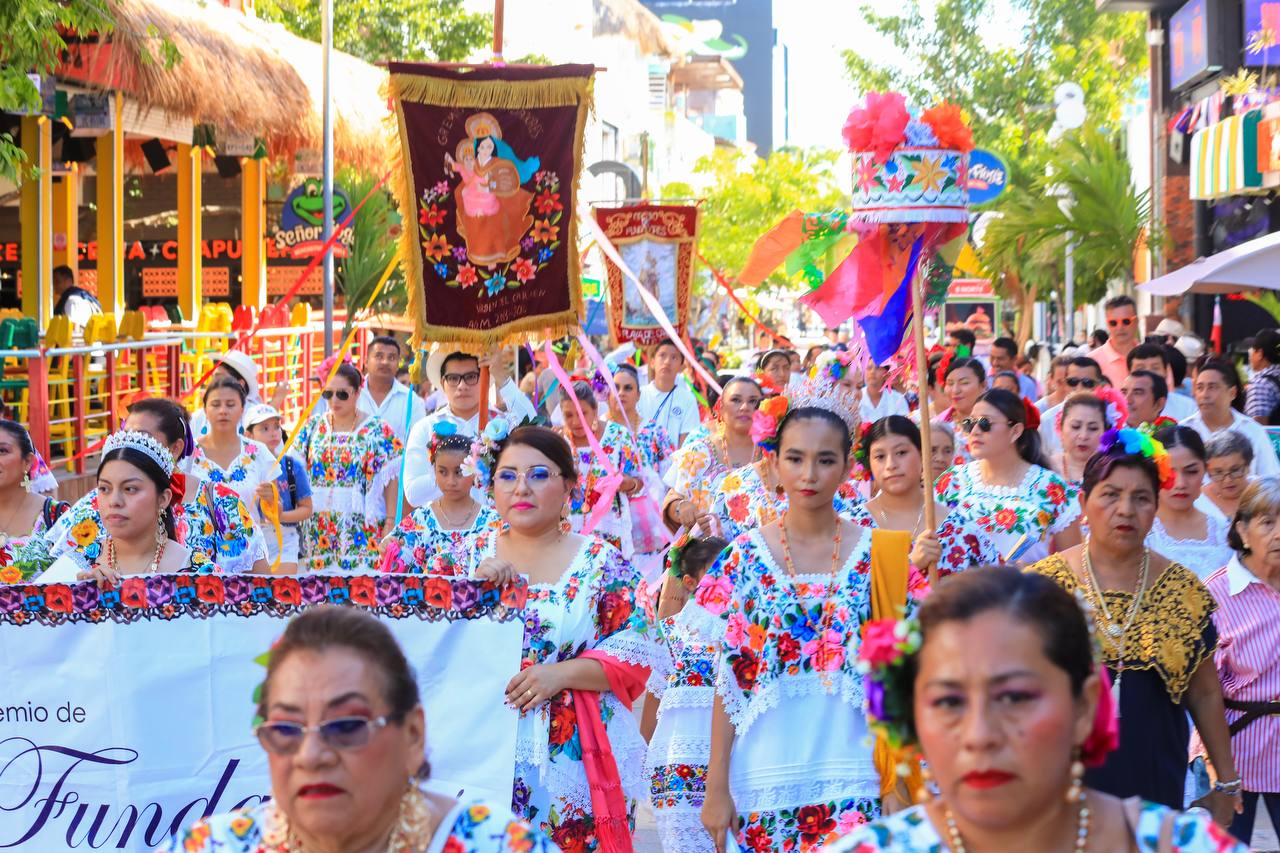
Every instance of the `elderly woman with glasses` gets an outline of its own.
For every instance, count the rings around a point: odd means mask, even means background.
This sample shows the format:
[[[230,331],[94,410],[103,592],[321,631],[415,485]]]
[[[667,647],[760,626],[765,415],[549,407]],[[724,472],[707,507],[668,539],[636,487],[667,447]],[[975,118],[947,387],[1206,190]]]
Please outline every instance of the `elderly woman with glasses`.
[[[390,425],[377,416],[368,416],[356,406],[363,379],[355,367],[343,362],[329,380],[323,394],[328,410],[311,418],[302,428],[297,440],[298,450],[307,463],[315,514],[303,524],[302,537],[306,555],[301,564],[309,571],[374,571],[379,561],[379,542],[394,529],[398,467],[396,463],[403,449]]]
[[[1196,507],[1207,515],[1220,517],[1222,522],[1230,522],[1234,517],[1244,492],[1250,482],[1250,471],[1254,456],[1252,443],[1241,434],[1228,430],[1215,435],[1205,442],[1207,481],[1202,490],[1201,498],[1196,501]]]
[[[457,800],[420,789],[429,774],[424,714],[414,673],[388,627],[370,615],[346,607],[320,606],[294,618],[272,650],[257,712],[264,720],[254,730],[266,753],[271,780],[271,798],[254,806],[206,818],[172,835],[160,853],[348,853],[352,851],[447,851],[453,853],[546,853],[557,849],[543,835],[512,816],[507,804]]]
[[[505,420],[497,419],[487,426],[476,465],[492,479],[492,499],[502,524],[475,536],[468,565],[438,566],[441,572],[463,572],[503,584],[521,575],[529,581],[522,664],[507,686],[505,701],[519,712],[513,802],[516,813],[548,833],[561,848],[574,851],[617,850],[632,833],[636,802],[646,790],[642,769],[646,747],[630,705],[643,691],[654,655],[653,618],[646,586],[636,570],[603,537],[574,534],[567,522],[572,492],[579,482],[573,451],[559,432],[540,426],[522,426],[508,431]]]

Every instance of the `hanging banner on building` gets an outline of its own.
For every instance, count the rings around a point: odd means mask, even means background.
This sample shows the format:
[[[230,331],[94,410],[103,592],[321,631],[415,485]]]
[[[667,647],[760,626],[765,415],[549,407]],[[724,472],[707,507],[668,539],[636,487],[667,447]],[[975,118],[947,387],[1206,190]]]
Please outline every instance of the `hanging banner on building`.
[[[324,224],[323,185],[320,179],[308,178],[289,193],[283,204],[279,227],[273,235],[276,251],[294,259],[315,257],[324,246]],[[332,253],[335,258],[347,258],[355,234],[349,223],[346,228],[341,228]],[[335,187],[333,193],[333,209],[334,227],[337,228],[350,208],[350,202],[344,191]]]
[[[683,206],[644,204],[617,208],[598,208],[594,212],[598,224],[616,248],[622,259],[660,303],[677,330],[683,335],[687,326],[698,225],[698,210],[696,206]],[[654,344],[668,335],[645,305],[634,284],[626,280],[618,266],[605,257],[609,294],[609,324],[612,337],[617,342],[633,342],[639,345]]]
[[[418,340],[450,341],[479,350],[527,335],[563,335],[581,322],[582,301],[575,210],[585,120],[592,101],[594,67],[585,65],[459,69],[412,63],[390,63],[390,88],[398,122],[402,164],[396,186],[405,223],[417,222],[403,232],[402,249],[409,289],[409,310]]]
[[[6,691],[0,706],[0,848],[45,851],[99,849],[151,851],[176,827],[186,827],[202,816],[257,803],[271,791],[264,751],[250,731],[256,716],[255,692],[265,676],[266,654],[293,615],[324,602],[359,607],[387,622],[417,673],[425,710],[432,789],[451,795],[509,798],[513,779],[517,716],[503,701],[505,685],[520,666],[525,586],[492,588],[471,580],[417,575],[269,577],[228,575],[174,575],[127,578],[117,591],[100,592],[95,583],[0,586],[0,680]]]

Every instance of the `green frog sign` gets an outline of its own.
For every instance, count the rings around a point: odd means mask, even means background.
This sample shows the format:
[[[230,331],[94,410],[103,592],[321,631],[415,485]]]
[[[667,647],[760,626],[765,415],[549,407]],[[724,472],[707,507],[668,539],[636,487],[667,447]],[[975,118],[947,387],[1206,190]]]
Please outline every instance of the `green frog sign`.
[[[309,178],[293,189],[285,199],[279,227],[274,236],[277,250],[283,254],[295,258],[311,257],[319,253],[323,245],[323,201],[322,182],[315,178]],[[338,238],[332,249],[335,258],[346,258],[353,236],[353,231],[349,225],[343,228],[339,227],[350,206],[349,199],[343,191],[335,186],[333,194],[333,212],[335,227],[338,231]]]

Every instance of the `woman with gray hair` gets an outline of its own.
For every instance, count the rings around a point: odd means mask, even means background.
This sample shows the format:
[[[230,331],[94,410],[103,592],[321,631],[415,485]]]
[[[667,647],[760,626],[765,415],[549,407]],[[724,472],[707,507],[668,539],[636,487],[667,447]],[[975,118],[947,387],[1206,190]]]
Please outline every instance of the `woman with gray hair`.
[[[1205,442],[1208,480],[1200,498],[1196,502],[1196,508],[1211,516],[1217,516],[1226,521],[1234,518],[1244,492],[1250,481],[1250,471],[1254,456],[1253,446],[1247,437],[1233,431],[1227,430],[1215,434]]]
[[[1244,489],[1227,541],[1236,553],[1228,565],[1210,575],[1204,582],[1219,606],[1212,616],[1219,640],[1213,659],[1221,682],[1231,741],[1231,752],[1243,786],[1243,811],[1235,816],[1229,829],[1240,841],[1250,841],[1259,797],[1264,801],[1273,825],[1280,825],[1280,659],[1275,652],[1280,646],[1280,478],[1268,477],[1257,480]]]

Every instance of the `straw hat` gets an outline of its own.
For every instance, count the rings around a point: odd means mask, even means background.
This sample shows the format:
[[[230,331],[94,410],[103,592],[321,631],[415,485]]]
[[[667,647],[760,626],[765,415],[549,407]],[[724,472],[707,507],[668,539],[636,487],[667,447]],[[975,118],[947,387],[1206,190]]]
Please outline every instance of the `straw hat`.
[[[1164,317],[1154,329],[1153,334],[1158,335],[1171,336],[1177,338],[1181,337],[1187,334],[1187,330],[1181,322],[1171,317]]]
[[[252,399],[260,399],[260,393],[258,379],[258,367],[246,353],[233,349],[222,354],[215,360],[219,363],[224,364],[245,380],[248,386],[247,396]]]

